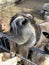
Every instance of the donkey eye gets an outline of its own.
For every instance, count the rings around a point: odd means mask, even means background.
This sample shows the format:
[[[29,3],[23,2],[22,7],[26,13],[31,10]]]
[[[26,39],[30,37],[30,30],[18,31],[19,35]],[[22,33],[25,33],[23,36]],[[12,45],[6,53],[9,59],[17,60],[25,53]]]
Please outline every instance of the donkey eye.
[[[28,21],[26,18],[22,23],[22,25],[26,25]]]
[[[49,33],[46,32],[42,32],[45,37],[49,39]]]

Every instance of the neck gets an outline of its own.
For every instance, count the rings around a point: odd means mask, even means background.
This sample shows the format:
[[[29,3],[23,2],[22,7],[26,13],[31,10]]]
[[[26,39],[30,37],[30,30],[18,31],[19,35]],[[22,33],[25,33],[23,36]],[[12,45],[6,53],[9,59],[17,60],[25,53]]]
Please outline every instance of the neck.
[[[26,46],[30,48],[35,45],[36,41],[36,36],[35,29],[33,29],[33,32],[30,37],[29,40],[28,39],[26,43],[24,43],[24,46]]]
[[[29,39],[24,45],[30,48],[35,45],[36,45],[40,38],[41,32],[40,26],[36,25],[38,26],[34,26],[33,31],[33,32],[30,37]]]

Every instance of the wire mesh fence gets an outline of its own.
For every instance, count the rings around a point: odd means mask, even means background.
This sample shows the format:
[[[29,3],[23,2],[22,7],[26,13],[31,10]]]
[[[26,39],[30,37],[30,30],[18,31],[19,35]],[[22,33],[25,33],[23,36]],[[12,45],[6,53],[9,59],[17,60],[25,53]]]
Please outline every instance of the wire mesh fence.
[[[9,40],[15,41],[11,38],[11,37],[7,35],[2,33],[1,31],[0,34],[1,35],[3,36],[1,37],[0,38],[0,49],[2,49],[2,51],[0,51],[0,52],[4,52],[5,51],[9,53],[10,53],[10,45],[8,41]],[[22,57],[18,54],[15,55],[17,56],[22,59],[22,60],[27,62],[31,65],[38,65],[36,64],[33,62],[32,62],[29,60],[23,57]],[[20,65],[22,64],[17,64]],[[7,44],[8,44],[8,45],[7,46]]]

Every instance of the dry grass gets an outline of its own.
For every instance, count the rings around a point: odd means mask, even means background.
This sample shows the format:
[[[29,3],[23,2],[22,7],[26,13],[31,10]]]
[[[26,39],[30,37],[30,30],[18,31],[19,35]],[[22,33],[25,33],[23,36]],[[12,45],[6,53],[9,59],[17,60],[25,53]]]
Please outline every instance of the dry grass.
[[[41,1],[39,0],[40,1],[32,0],[26,0],[28,1],[24,0],[24,2],[20,4],[15,6],[14,4],[9,5],[5,7],[5,4],[2,8],[2,6],[0,6],[0,19],[4,17],[5,19],[6,17],[6,21],[10,21],[11,17],[15,14],[22,11],[30,12],[31,11],[36,11],[40,9],[44,2],[44,0],[42,3],[42,0]],[[40,20],[40,19],[39,18],[39,20]]]

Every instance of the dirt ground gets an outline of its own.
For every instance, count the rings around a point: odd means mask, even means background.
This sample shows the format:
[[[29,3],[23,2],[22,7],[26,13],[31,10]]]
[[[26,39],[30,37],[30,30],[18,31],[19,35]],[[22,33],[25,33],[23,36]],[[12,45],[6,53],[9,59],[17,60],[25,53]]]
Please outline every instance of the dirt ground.
[[[33,11],[33,15],[34,13],[36,17],[38,14],[37,11],[41,9],[41,8],[44,3],[48,3],[49,1],[49,0],[24,0],[22,3],[14,5],[15,4],[5,5],[7,4],[2,5],[4,6],[0,5],[0,19],[6,18],[5,19],[8,21],[6,22],[10,21],[11,17],[15,14],[19,12],[24,11],[28,12]],[[42,20],[38,18],[39,19],[36,18],[37,22],[41,22]]]

